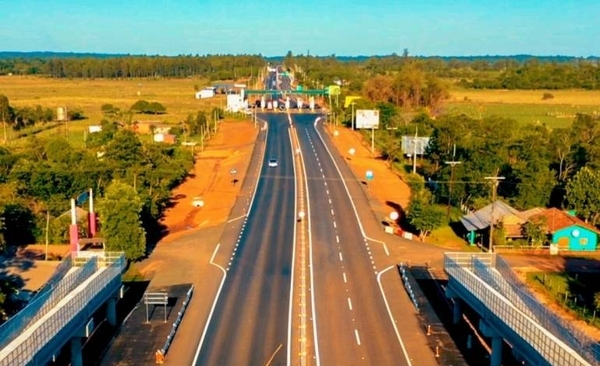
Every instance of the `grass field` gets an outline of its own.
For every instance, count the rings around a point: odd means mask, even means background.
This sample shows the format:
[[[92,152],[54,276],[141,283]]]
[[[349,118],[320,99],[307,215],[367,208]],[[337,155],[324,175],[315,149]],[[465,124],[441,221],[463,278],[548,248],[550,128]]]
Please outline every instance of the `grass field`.
[[[577,113],[600,114],[600,91],[570,90],[470,90],[456,89],[451,92],[451,97],[444,111],[452,113],[463,113],[474,118],[480,118],[495,115],[513,119],[523,123],[545,124],[551,128],[568,127]],[[542,100],[543,93],[551,93],[555,98]]]
[[[50,129],[39,131],[40,127],[34,127],[35,131],[19,131],[21,132],[36,132],[36,136],[42,137],[61,135],[76,143],[83,143],[88,126],[99,124],[103,117],[100,107],[105,104],[111,104],[123,110],[127,110],[138,100],[156,101],[164,105],[168,113],[161,115],[134,115],[132,120],[151,121],[161,123],[176,124],[186,119],[189,114],[203,110],[208,113],[215,107],[225,108],[226,100],[224,94],[214,98],[201,100],[195,99],[195,86],[202,88],[209,85],[208,81],[196,79],[159,79],[119,80],[54,79],[29,76],[0,76],[0,93],[7,96],[11,106],[21,107],[26,106],[34,107],[38,105],[56,110],[57,107],[66,106],[68,110],[80,109],[87,119],[62,124]],[[11,145],[19,144],[16,140],[17,132],[8,131]]]

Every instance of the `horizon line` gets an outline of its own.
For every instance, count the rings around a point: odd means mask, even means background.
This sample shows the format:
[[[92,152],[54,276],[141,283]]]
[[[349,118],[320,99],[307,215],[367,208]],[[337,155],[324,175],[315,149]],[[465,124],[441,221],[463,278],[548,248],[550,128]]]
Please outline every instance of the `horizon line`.
[[[227,56],[259,56],[265,58],[285,58],[287,55],[264,55],[260,53],[206,53],[202,54],[198,53],[162,54],[158,53],[154,54],[118,53],[114,52],[60,51],[10,51],[0,50],[0,54],[6,53],[25,54],[32,54],[39,53],[43,54],[88,55],[122,56],[143,57],[186,57],[190,56],[194,57]],[[483,54],[461,55],[408,55],[408,57],[419,58],[475,58],[479,57],[498,58],[525,57],[543,58],[550,57],[581,58],[579,59],[592,58],[600,58],[600,56],[595,55],[581,56],[577,56],[562,54],[553,54],[539,55],[524,53],[517,53],[513,54]],[[403,57],[402,55],[395,52],[384,54],[339,54],[334,53],[328,54],[292,54],[295,58],[296,56],[322,58],[328,57],[343,58],[360,58],[383,57],[390,57],[392,56]]]

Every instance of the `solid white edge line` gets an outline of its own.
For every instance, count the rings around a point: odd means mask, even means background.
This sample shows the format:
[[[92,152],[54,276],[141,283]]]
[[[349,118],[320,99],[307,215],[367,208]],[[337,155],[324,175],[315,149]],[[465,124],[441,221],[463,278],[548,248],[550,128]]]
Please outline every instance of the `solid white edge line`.
[[[315,298],[315,288],[313,270],[313,255],[311,218],[310,197],[308,186],[308,180],[306,172],[306,166],[303,157],[301,160],[303,164],[306,200],[307,204],[305,217],[308,219],[307,224],[308,228],[309,250],[309,263],[310,283],[311,289],[310,294],[312,318],[313,338],[313,344],[315,355],[315,360],[316,366],[321,366],[317,326],[317,318]]]
[[[214,299],[204,328],[193,360],[192,365],[196,365],[198,358],[200,354],[201,348],[207,333],[210,322],[213,315],[225,281],[227,275],[225,269],[221,266],[213,262],[213,261],[220,246],[220,242],[215,248],[213,254],[209,263],[217,267],[223,272],[223,276],[216,295]]]
[[[295,259],[297,240],[296,241],[297,233],[297,228],[296,217],[298,210],[298,192],[297,171],[294,147],[293,143],[291,118],[288,112],[289,124],[288,132],[290,144],[292,152],[292,164],[294,175],[294,179],[295,183],[294,188],[294,206],[293,239],[291,267],[290,286],[290,291],[288,309],[288,323],[287,358],[287,365],[291,366],[292,325],[293,317],[293,305],[294,287]]]
[[[209,263],[217,267],[222,270],[224,275],[221,281],[221,283],[213,301],[213,303],[204,327],[202,335],[197,347],[193,361],[192,365],[196,364],[209,326],[221,292],[223,287],[226,276],[226,270],[221,266],[217,264],[212,262],[220,245],[220,242],[216,247],[210,262]],[[266,146],[268,137],[268,122],[261,120],[265,126],[265,140],[261,154],[258,166],[259,175],[256,179],[253,193],[249,205],[248,211],[246,215],[248,217],[252,209],[256,193],[260,178],[260,172],[262,168],[264,158],[266,150]],[[231,264],[230,262],[228,266]]]
[[[390,266],[377,274],[377,280],[389,317],[392,324],[398,340],[403,352],[408,366],[412,366],[409,356],[401,337],[395,321],[388,302],[381,282],[381,278],[382,274],[388,271],[395,266]]]
[[[332,162],[336,169],[343,185],[345,189],[350,202],[356,217],[359,228],[363,237],[369,240],[380,243],[384,244],[384,242],[379,240],[368,237],[365,232],[359,217],[358,212],[351,196],[349,190],[338,166],[329,148],[325,142],[319,131],[316,126],[320,119],[320,117],[315,119],[313,126],[323,145],[331,158]]]

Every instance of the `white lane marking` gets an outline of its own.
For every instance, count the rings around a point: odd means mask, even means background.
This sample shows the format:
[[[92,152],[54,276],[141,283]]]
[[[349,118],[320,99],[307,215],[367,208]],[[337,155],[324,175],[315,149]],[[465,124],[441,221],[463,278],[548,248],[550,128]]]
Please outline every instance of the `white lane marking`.
[[[353,310],[352,303],[351,299],[349,297],[347,298],[349,309],[352,311]]]
[[[223,274],[223,276],[215,297],[212,304],[209,314],[198,345],[195,354],[192,364],[196,364],[205,338],[207,333],[208,328],[216,307],[216,305],[223,287],[226,277],[227,273],[225,269],[221,266],[213,262],[213,261],[220,246],[220,242],[215,248],[213,254],[209,263],[215,266],[221,270]]]
[[[329,197],[328,201],[331,206],[332,202],[330,198]]]
[[[347,283],[347,277],[345,271],[343,274],[343,279],[344,283]]]
[[[339,238],[340,237],[336,235],[336,242],[339,243],[340,242]]]
[[[389,256],[389,252],[386,244],[385,243],[383,244],[384,250],[387,256]]]
[[[333,221],[333,227],[336,228],[337,228],[337,226],[336,221]]]
[[[356,341],[359,346],[361,345],[361,342],[359,334],[357,329],[355,329],[355,333]]]
[[[334,216],[335,214],[333,209],[331,209],[331,215]]]
[[[400,344],[404,354],[406,362],[408,366],[412,366],[409,356],[401,337],[395,320],[392,313],[381,282],[381,278],[382,274],[395,267],[394,266],[390,266],[377,274],[377,279],[382,296],[391,322],[397,337],[399,344]]]
[[[326,194],[329,195],[329,190],[326,190]]]
[[[339,257],[340,261],[343,261],[343,257],[341,252],[339,252]]]

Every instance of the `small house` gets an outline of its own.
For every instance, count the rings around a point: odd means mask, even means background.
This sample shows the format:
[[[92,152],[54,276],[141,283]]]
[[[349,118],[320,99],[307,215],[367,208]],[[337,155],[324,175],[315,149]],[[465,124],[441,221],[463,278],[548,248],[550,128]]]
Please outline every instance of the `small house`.
[[[136,133],[141,135],[154,133],[155,134],[167,134],[173,126],[171,125],[165,124],[161,122],[149,121],[135,121],[132,125],[132,130]]]
[[[211,98],[215,96],[215,94],[216,88],[212,87],[208,87],[204,89],[197,92],[196,91],[195,97],[196,95],[196,99],[202,99]]]
[[[168,144],[175,144],[176,142],[176,136],[172,134],[158,133],[153,136],[154,141],[156,142],[160,142]]]
[[[501,224],[507,238],[514,239],[522,237],[522,224],[526,221],[522,216],[520,212],[501,200],[497,200],[481,209],[464,216],[459,219],[467,231],[469,232],[467,236],[470,244],[474,244],[475,237],[476,233],[483,235],[487,233],[493,221],[494,226]]]
[[[559,250],[584,251],[595,251],[597,247],[600,231],[573,215],[567,212],[562,211],[556,208],[550,208],[530,217],[533,220],[544,220],[547,230],[547,232],[550,236],[551,243],[557,245]]]

